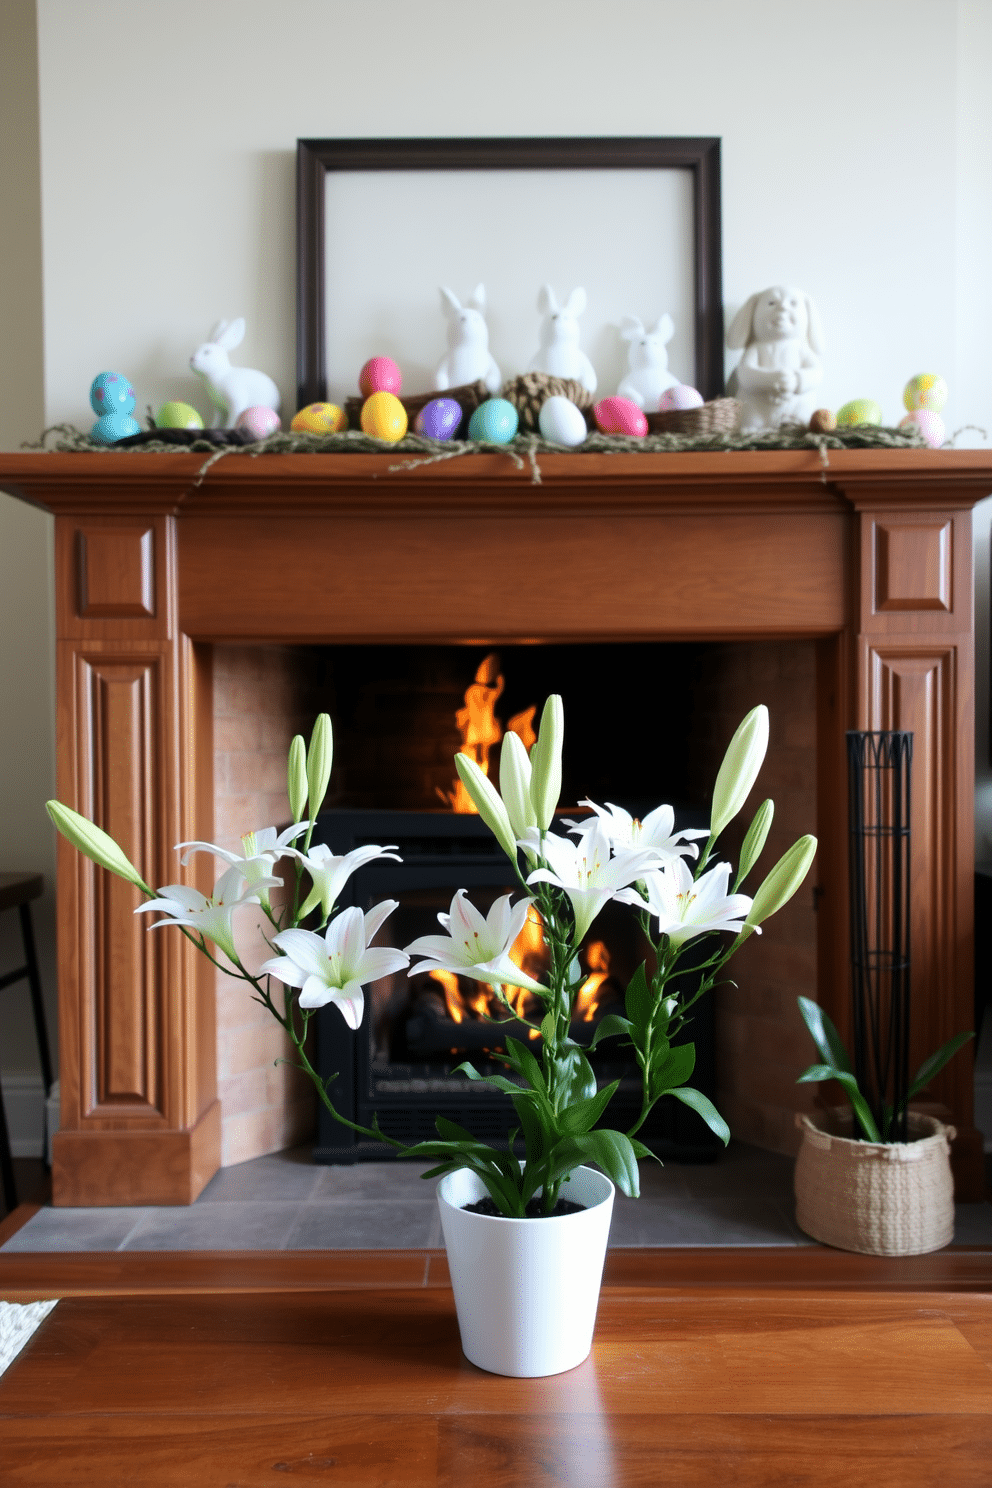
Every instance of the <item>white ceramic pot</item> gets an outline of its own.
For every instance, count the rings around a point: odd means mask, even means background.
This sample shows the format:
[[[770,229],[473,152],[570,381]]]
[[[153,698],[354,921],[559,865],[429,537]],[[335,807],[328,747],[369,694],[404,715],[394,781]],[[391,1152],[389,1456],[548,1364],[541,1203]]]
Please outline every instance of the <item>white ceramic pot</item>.
[[[613,1206],[614,1184],[599,1171],[582,1166],[562,1188],[559,1196],[587,1206],[580,1212],[555,1218],[515,1219],[466,1212],[463,1206],[486,1196],[485,1186],[466,1168],[445,1176],[438,1184],[437,1195],[462,1344],[466,1357],[480,1368],[496,1374],[523,1377],[549,1376],[577,1367],[590,1353]]]

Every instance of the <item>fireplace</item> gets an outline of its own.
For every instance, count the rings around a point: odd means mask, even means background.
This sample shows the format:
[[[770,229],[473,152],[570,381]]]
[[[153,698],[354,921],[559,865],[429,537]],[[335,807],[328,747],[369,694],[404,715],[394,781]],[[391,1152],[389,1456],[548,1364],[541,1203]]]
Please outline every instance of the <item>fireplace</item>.
[[[175,841],[217,837],[234,808],[214,795],[215,685],[226,647],[294,655],[299,647],[417,644],[489,648],[670,642],[712,646],[699,665],[727,673],[713,709],[730,712],[740,646],[799,643],[811,665],[814,792],[818,838],[816,897],[795,943],[778,948],[780,982],[803,949],[815,957],[817,995],[844,1029],[847,1017],[843,738],[846,727],[914,729],[914,1056],[970,1025],[972,1006],[973,753],[971,539],[970,507],[992,489],[992,458],[972,451],[831,451],[827,467],[815,451],[541,456],[541,484],[500,455],[424,464],[391,455],[225,457],[202,476],[198,455],[4,455],[0,484],[56,513],[58,795],[116,834],[154,884],[173,878]],[[62,1121],[53,1156],[57,1204],[188,1203],[219,1162],[217,998],[211,975],[179,937],[141,935],[128,886],[104,880],[60,844],[58,884]],[[981,1141],[971,1122],[971,1063],[962,1056],[933,1085],[959,1130],[954,1162],[965,1193],[981,1187]],[[736,1072],[761,1056],[767,1041],[747,1026],[745,993],[746,957],[717,1012],[717,1061]],[[767,1072],[784,1099],[794,1077],[785,1059]],[[746,1096],[733,1089],[723,1107],[734,1129]]]

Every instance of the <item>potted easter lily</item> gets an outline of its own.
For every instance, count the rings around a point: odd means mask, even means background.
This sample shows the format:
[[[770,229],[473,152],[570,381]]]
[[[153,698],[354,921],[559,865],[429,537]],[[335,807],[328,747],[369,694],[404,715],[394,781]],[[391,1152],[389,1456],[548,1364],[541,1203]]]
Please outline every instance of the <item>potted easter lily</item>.
[[[262,1003],[281,1024],[331,1118],[409,1158],[434,1162],[426,1177],[439,1177],[438,1198],[464,1351],[469,1359],[492,1372],[530,1376],[556,1373],[581,1363],[591,1344],[615,1188],[637,1197],[639,1161],[652,1155],[637,1135],[655,1104],[666,1095],[690,1106],[725,1143],[730,1131],[709,1099],[690,1085],[696,1050],[684,1031],[693,1004],[716,984],[735,950],[795,893],[812,863],[816,839],[804,837],[773,867],[752,898],[741,890],[764,848],[774,812],[770,800],[759,807],[743,843],[737,870],[714,856],[718,839],[749,796],[767,749],[768,717],[764,706],[754,709],[738,728],[717,775],[709,831],[677,830],[672,809],[663,805],[639,822],[619,807],[583,802],[589,813],[574,820],[558,816],[564,723],[560,697],[545,704],[536,742],[529,754],[516,734],[506,734],[501,750],[499,790],[468,755],[455,756],[459,777],[504,852],[521,895],[499,898],[485,917],[459,889],[437,933],[400,949],[374,944],[397,903],[388,899],[369,911],[336,904],[345,881],[362,864],[395,849],[367,846],[339,858],[311,838],[331,774],[331,725],[320,716],[308,749],[298,736],[289,752],[288,789],[293,826],[247,834],[239,856],[208,843],[181,843],[182,858],[207,850],[228,863],[211,896],[178,884],[153,892],[117,844],[95,825],[57,801],[47,807],[58,829],[94,861],[134,884],[161,915]],[[528,1022],[510,1002],[509,989],[526,988],[538,1003],[527,1043],[506,1034],[498,1059],[506,1073],[485,1075],[466,1062],[458,1071],[507,1094],[517,1123],[507,1147],[492,1146],[442,1116],[436,1120],[438,1139],[410,1145],[344,1117],[308,1056],[307,1033],[315,1009],[333,1002],[352,1029],[362,1022],[365,986],[411,964],[410,974],[440,968],[487,983],[513,1026]],[[583,979],[578,950],[594,919],[611,899],[631,908],[651,950],[626,990],[625,1015],[606,1014],[585,1047],[572,1037],[573,1011]],[[629,1045],[642,1076],[642,1109],[625,1132],[605,1122],[618,1080],[600,1087],[588,1055],[607,1038]],[[260,906],[270,956],[256,973],[248,970],[233,941],[232,914],[245,905]],[[545,981],[529,976],[510,955],[531,907],[539,914],[549,962]],[[290,865],[289,883],[273,871],[285,859]],[[676,981],[692,962],[693,982]]]

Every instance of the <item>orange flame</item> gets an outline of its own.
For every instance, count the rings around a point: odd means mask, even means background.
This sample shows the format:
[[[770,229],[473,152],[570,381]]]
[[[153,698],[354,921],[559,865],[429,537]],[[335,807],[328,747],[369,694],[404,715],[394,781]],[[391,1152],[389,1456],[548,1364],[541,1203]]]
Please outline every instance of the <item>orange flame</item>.
[[[581,986],[577,995],[574,1010],[574,1017],[585,1022],[593,1022],[598,1002],[598,991],[609,975],[610,963],[610,952],[603,941],[594,941],[589,944],[586,953],[589,974]]]
[[[455,717],[461,738],[460,751],[473,759],[488,777],[491,751],[503,738],[503,727],[495,712],[495,706],[505,687],[505,679],[500,673],[500,657],[494,652],[487,655],[477,669],[474,680],[464,694],[464,707],[457,711]],[[450,792],[436,791],[440,798],[448,803],[454,812],[461,814],[477,814],[477,809],[460,778],[454,781]],[[517,733],[529,751],[537,739],[532,724],[536,711],[536,705],[512,717],[507,730]]]

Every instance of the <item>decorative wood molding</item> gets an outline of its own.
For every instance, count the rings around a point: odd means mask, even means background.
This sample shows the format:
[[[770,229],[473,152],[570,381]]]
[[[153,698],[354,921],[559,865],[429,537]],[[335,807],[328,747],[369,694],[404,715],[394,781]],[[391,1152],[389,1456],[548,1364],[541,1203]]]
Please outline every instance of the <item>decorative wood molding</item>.
[[[893,515],[873,522],[875,553],[875,611],[939,610],[949,613],[953,610],[952,587],[952,520],[920,523]]]
[[[153,617],[155,612],[154,579],[154,528],[85,527],[80,526],[77,530],[78,581],[78,616],[83,619],[136,619]]]

